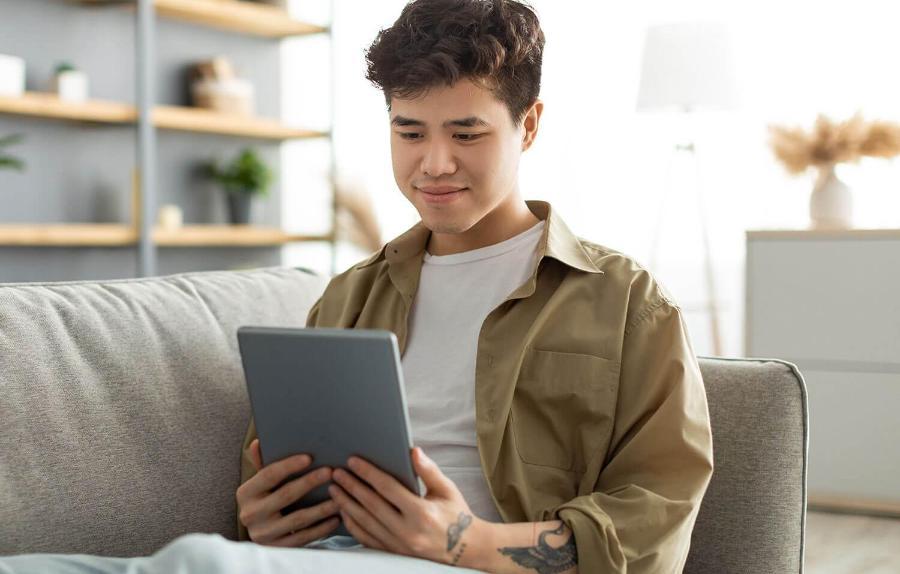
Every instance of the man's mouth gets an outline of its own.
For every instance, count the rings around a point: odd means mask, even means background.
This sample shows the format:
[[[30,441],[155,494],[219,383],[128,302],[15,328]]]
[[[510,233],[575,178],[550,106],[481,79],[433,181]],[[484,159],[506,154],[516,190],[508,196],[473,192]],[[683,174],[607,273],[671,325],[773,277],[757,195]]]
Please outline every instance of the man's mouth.
[[[427,186],[423,187],[418,187],[419,190],[425,193],[433,195],[442,195],[464,190],[468,188],[463,187],[449,186]]]
[[[446,204],[454,201],[462,195],[468,188],[441,186],[443,187],[429,187],[417,188],[425,202],[432,204]]]

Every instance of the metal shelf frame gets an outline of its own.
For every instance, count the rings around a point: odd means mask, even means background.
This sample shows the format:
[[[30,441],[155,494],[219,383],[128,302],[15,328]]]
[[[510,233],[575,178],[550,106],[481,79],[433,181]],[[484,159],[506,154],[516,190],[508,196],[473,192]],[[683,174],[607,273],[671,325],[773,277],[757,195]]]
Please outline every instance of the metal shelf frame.
[[[157,181],[156,129],[152,117],[155,88],[154,76],[156,47],[155,43],[157,20],[154,0],[136,0],[135,22],[136,100],[138,115],[136,157],[138,169],[138,181],[140,201],[140,216],[136,222],[138,227],[137,264],[139,277],[156,276],[158,267],[158,247],[152,239],[154,223],[153,219],[157,206]],[[331,274],[336,273],[337,257],[337,235],[336,156],[333,135],[335,112],[334,98],[336,89],[334,37],[332,31],[334,12],[334,0],[328,0],[329,22],[323,33],[328,35],[329,47],[329,98],[330,102],[328,139],[329,143],[329,158],[328,181],[332,202],[330,239],[331,251]]]

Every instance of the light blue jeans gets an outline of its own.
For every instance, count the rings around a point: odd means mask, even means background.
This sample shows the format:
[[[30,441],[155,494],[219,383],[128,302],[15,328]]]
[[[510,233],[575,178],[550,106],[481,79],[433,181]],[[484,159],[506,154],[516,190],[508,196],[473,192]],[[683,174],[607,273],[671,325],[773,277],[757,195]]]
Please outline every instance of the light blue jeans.
[[[181,536],[150,556],[129,558],[105,557],[80,554],[28,554],[0,557],[0,574],[193,574],[197,573],[242,574],[250,572],[257,574],[308,574],[325,572],[336,574],[406,574],[457,574],[476,571],[448,566],[425,560],[396,555],[364,547],[350,536],[333,536],[310,544],[302,548],[278,548],[262,546],[253,543],[230,541],[218,534],[193,533]]]

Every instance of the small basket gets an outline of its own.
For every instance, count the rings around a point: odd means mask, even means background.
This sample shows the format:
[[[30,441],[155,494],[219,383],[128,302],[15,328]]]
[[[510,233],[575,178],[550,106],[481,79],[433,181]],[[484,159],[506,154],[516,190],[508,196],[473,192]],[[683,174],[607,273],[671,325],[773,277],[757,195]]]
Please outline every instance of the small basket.
[[[192,83],[191,89],[194,106],[213,110],[221,113],[239,115],[251,116],[255,114],[254,87],[249,81],[235,78],[224,80],[212,80],[200,79]]]

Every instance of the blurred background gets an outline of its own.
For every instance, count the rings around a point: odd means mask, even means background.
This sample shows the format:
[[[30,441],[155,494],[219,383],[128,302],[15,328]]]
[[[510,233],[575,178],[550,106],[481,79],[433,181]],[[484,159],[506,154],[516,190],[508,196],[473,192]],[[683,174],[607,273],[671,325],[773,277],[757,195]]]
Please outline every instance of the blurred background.
[[[634,257],[657,275],[683,307],[697,355],[780,357],[798,364],[808,380],[812,413],[810,500],[843,512],[899,516],[900,354],[900,214],[900,75],[897,70],[900,36],[884,2],[646,0],[619,2],[532,0],[546,35],[542,90],[545,108],[536,144],[523,157],[519,182],[524,198],[549,200],[578,235]],[[331,275],[347,268],[417,221],[417,214],[398,191],[391,170],[388,117],[382,94],[365,80],[364,50],[400,13],[405,0],[240,2],[233,0],[157,0],[156,11],[136,12],[132,3],[58,0],[0,0],[0,275],[1,282],[119,278],[202,270],[291,265]]]

